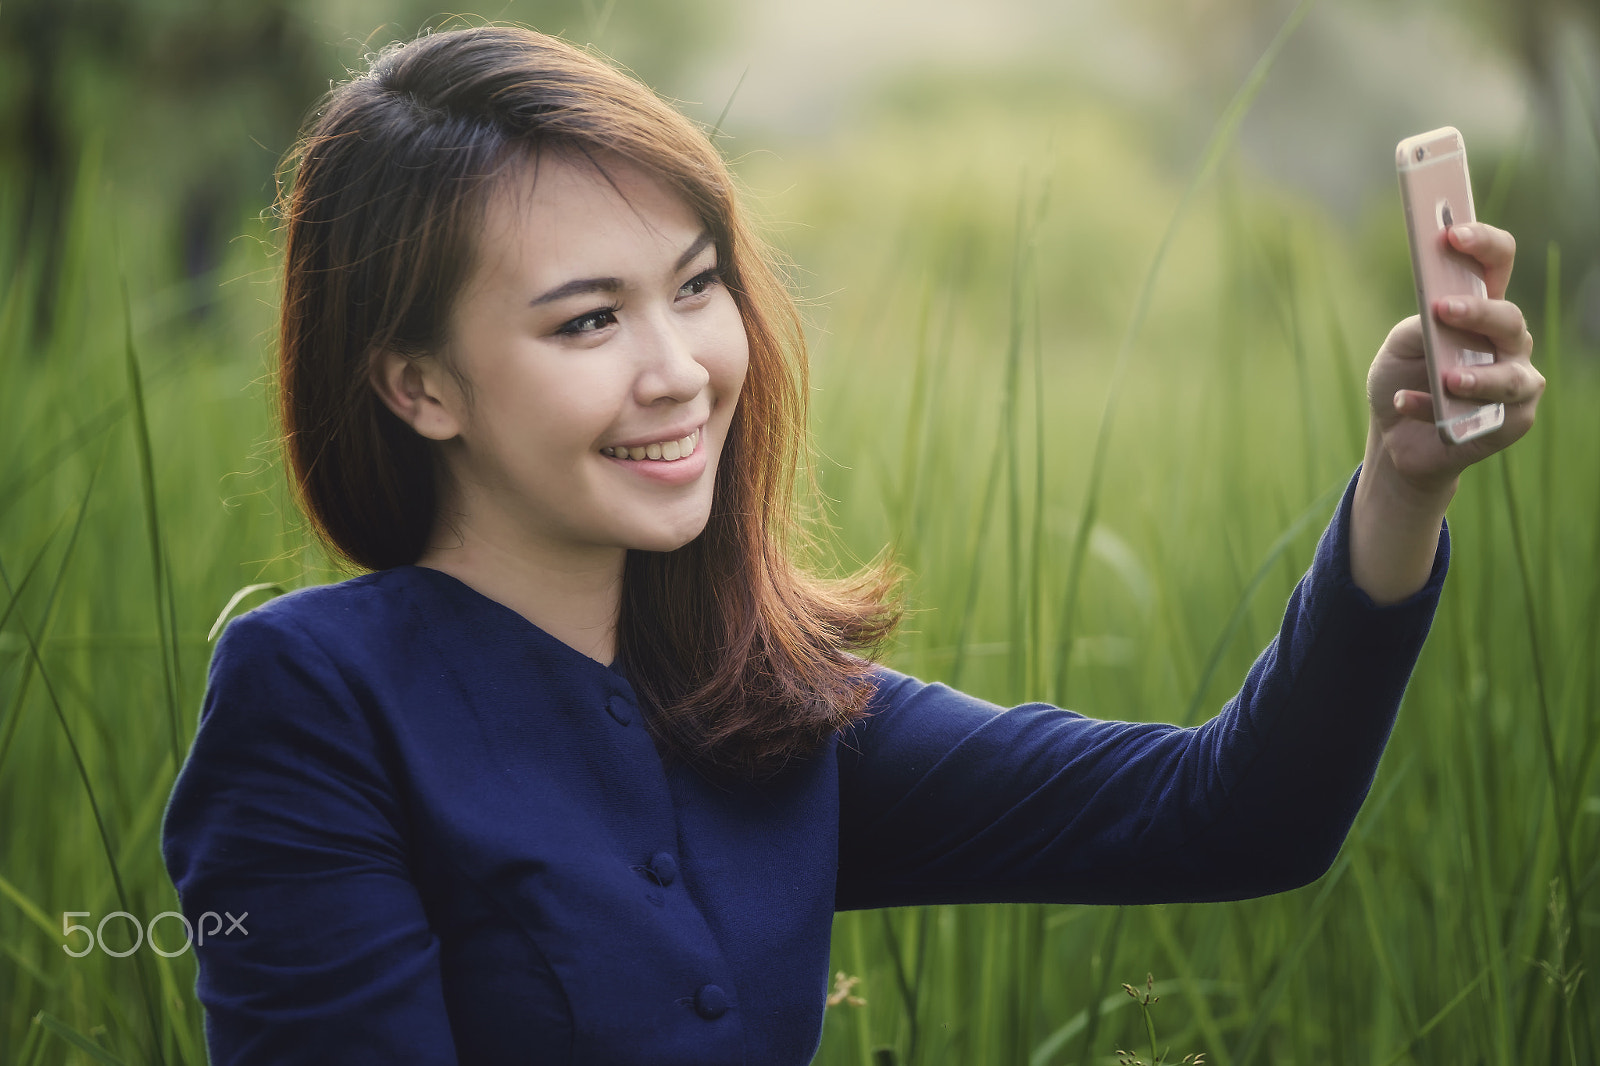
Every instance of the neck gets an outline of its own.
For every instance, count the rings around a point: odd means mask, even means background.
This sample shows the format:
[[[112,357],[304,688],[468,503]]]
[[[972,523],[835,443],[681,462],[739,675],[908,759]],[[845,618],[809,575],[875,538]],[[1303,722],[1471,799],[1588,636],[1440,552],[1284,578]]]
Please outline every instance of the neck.
[[[579,549],[555,547],[462,515],[456,525],[437,524],[428,548],[416,564],[447,573],[487,597],[517,612],[537,627],[576,650],[608,666],[614,659],[625,549],[596,547]]]

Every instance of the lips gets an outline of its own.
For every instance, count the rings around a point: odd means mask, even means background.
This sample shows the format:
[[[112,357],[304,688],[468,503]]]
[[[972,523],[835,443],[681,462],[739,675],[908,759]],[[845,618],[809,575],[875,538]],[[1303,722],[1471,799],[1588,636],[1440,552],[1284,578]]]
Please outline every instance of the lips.
[[[700,441],[702,429],[697,428],[683,437],[629,446],[622,445],[601,447],[600,452],[608,457],[633,461],[671,462],[687,458],[694,453]]]

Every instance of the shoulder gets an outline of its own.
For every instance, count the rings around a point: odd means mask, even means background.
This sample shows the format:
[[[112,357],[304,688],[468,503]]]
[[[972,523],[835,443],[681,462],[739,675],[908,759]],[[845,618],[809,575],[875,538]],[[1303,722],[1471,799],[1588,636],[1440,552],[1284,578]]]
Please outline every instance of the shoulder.
[[[355,735],[386,730],[381,721],[406,712],[436,689],[441,659],[452,651],[439,645],[452,639],[451,626],[420,600],[415,577],[397,568],[285,593],[232,619],[215,642],[208,668],[200,721],[225,720],[235,729],[248,719],[264,729],[326,731],[344,729]]]
[[[1000,713],[1007,708],[960,691],[938,681],[929,682],[879,664],[872,664],[869,675],[873,689],[864,723],[874,723],[880,726],[907,715],[954,715],[976,723]]]
[[[869,672],[873,690],[865,715],[842,736],[842,748],[859,757],[870,757],[879,751],[918,752],[930,759],[1004,712],[1002,707],[952,688],[941,682],[929,682],[875,663]]]
[[[311,635],[327,637],[386,626],[406,610],[407,567],[362,574],[336,583],[304,587],[284,593],[230,620],[221,639],[236,639],[241,633],[295,630]]]
[[[590,696],[620,678],[542,631],[514,611],[441,572],[418,566],[402,566],[282,595],[231,620],[219,639],[212,656],[208,690],[266,685],[283,693],[319,691],[347,703],[366,705],[378,717],[429,718],[441,702],[501,709],[533,700]]]
[[[400,771],[395,739],[397,727],[433,694],[417,681],[425,634],[410,620],[419,614],[394,571],[380,571],[332,584],[290,591],[232,619],[218,639],[212,654],[195,736],[180,781],[183,796],[192,796],[247,787],[283,795],[282,783],[318,774],[371,792]]]
[[[874,691],[869,704],[872,713],[881,713],[895,708],[905,701],[930,692],[936,693],[941,690],[948,692],[955,692],[940,682],[927,682],[879,663],[872,663],[867,672]]]
[[[230,620],[216,643],[211,673],[237,664],[286,655],[308,666],[313,659],[352,663],[373,652],[391,658],[418,636],[424,617],[415,609],[417,577],[410,566],[364,574],[340,582],[291,590]]]

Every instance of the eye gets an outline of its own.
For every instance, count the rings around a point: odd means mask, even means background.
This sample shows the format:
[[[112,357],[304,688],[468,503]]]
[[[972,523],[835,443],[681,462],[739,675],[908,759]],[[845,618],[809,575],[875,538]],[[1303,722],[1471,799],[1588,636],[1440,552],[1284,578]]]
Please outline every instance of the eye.
[[[616,322],[616,306],[596,310],[569,321],[557,329],[557,334],[574,335],[597,332]]]
[[[721,281],[721,269],[720,265],[711,268],[692,278],[679,289],[679,296],[689,298],[702,296]]]

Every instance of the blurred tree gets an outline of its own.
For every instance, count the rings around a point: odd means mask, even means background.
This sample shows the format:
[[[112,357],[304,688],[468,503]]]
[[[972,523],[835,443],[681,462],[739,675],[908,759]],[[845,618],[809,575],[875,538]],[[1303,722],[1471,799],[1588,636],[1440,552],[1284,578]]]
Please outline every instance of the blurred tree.
[[[302,107],[320,88],[321,51],[288,0],[257,0],[248,4],[225,4],[204,0],[12,0],[0,8],[0,56],[24,74],[0,100],[0,169],[23,190],[11,204],[12,261],[40,265],[33,318],[37,340],[53,320],[64,214],[86,142],[98,137],[105,147],[105,169],[138,204],[171,218],[170,247],[162,251],[184,276],[199,279],[214,268],[246,191],[271,176],[271,159],[246,139],[216,138],[217,126],[244,116],[251,134],[275,146],[288,142]],[[149,273],[148,250],[141,249],[141,275]],[[209,305],[209,289],[194,302],[199,311]]]
[[[1569,46],[1585,51],[1591,58],[1600,52],[1600,0],[1519,0],[1515,4],[1490,0],[1471,0],[1471,9],[1493,35],[1500,39],[1517,59],[1534,93],[1545,124],[1553,131],[1566,127],[1565,113],[1572,108],[1572,56],[1563,50]],[[1600,145],[1600,113],[1591,100],[1588,108],[1579,107],[1575,119],[1591,127],[1596,141]]]
[[[1547,281],[1543,250],[1551,241],[1560,245],[1564,266],[1560,282],[1564,303],[1577,309],[1575,325],[1581,338],[1591,344],[1600,344],[1600,0],[1519,0],[1515,4],[1490,0],[1466,0],[1489,36],[1499,41],[1515,57],[1532,92],[1532,124],[1515,175],[1526,193],[1513,198],[1515,212],[1505,223],[1517,233],[1522,247],[1537,252],[1519,257],[1518,272],[1537,279],[1540,287]]]
[[[1268,92],[1254,107],[1252,123],[1270,122],[1268,171],[1302,184],[1336,205],[1341,198],[1318,183],[1380,176],[1367,161],[1386,160],[1389,147],[1423,115],[1432,126],[1449,122],[1469,130],[1493,99],[1475,94],[1487,83],[1510,79],[1522,109],[1514,129],[1500,129],[1500,141],[1468,138],[1480,195],[1507,177],[1508,200],[1493,221],[1515,233],[1522,247],[1514,282],[1523,299],[1544,289],[1547,243],[1561,245],[1563,304],[1580,309],[1576,325],[1589,343],[1600,342],[1600,0],[1368,0],[1318,6],[1305,21],[1288,53],[1300,61],[1279,64]],[[1298,0],[1126,0],[1126,12],[1154,39],[1167,42],[1169,55],[1209,115],[1228,95]],[[1362,162],[1327,165],[1311,132],[1331,124],[1363,152]],[[1310,176],[1270,167],[1277,158],[1318,160]],[[1346,204],[1360,204],[1360,189],[1344,189]],[[1205,127],[1192,114],[1184,123],[1198,131]],[[1179,139],[1186,160],[1193,146]],[[1381,182],[1392,196],[1392,177]]]
[[[191,312],[204,315],[216,289],[211,276],[242,219],[271,204],[276,166],[290,147],[303,117],[345,68],[360,68],[362,54],[425,29],[489,21],[470,16],[437,17],[427,0],[249,0],[6,0],[0,9],[0,186],[18,192],[0,196],[0,235],[9,234],[11,247],[0,247],[0,264],[32,263],[41,282],[34,305],[35,339],[40,340],[54,317],[64,214],[85,145],[97,137],[104,147],[104,172],[113,176],[119,197],[153,220],[154,232],[135,235],[161,244],[136,249],[141,279],[189,279]],[[523,22],[581,43],[594,42],[628,63],[648,81],[673,80],[717,36],[719,0],[639,0],[621,5],[615,0],[514,0],[498,5],[496,20]]]
[[[22,191],[14,203],[17,216],[8,229],[17,245],[11,252],[15,262],[36,255],[42,264],[43,284],[35,305],[35,329],[41,329],[52,319],[65,197],[71,181],[78,150],[62,73],[69,64],[69,50],[106,51],[121,35],[126,8],[115,0],[62,0],[58,3],[21,0],[0,7],[0,62],[16,74],[0,110],[0,160],[7,184]]]

